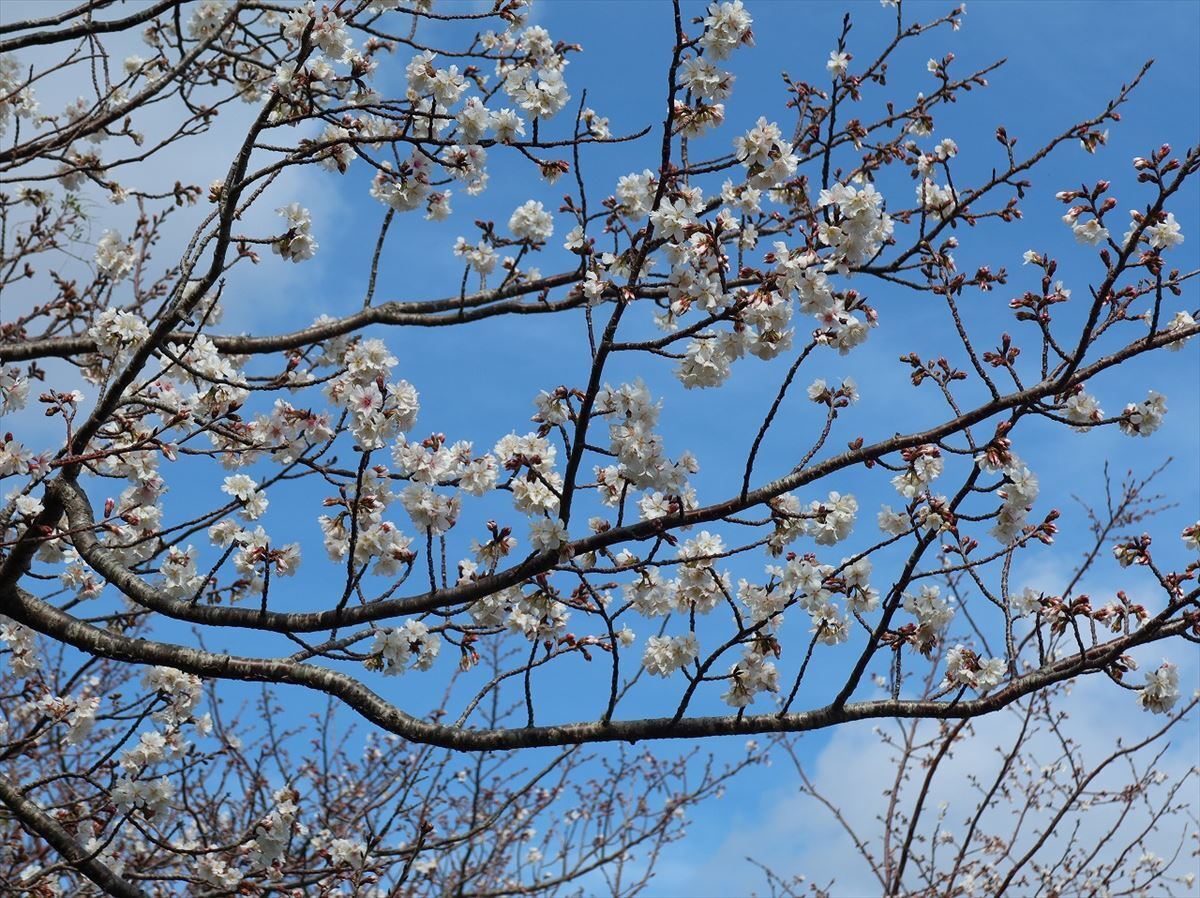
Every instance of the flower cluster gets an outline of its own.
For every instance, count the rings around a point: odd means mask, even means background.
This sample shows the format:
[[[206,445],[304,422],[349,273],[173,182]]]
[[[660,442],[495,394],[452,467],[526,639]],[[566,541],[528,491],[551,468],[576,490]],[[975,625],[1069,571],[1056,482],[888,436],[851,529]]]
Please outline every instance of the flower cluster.
[[[1173,248],[1185,242],[1180,227],[1172,212],[1159,213],[1157,219],[1145,227],[1138,241],[1147,243],[1151,249],[1160,251]],[[1125,246],[1129,245],[1138,226],[1145,222],[1144,216],[1136,210],[1131,210],[1131,226],[1122,239]]]
[[[769,650],[769,640],[755,639],[744,650],[743,657],[729,669],[729,686],[720,698],[727,704],[736,708],[744,708],[753,702],[759,692],[777,692],[779,688],[778,672],[774,663],[766,660],[766,654]]]
[[[957,209],[957,199],[952,188],[948,186],[940,186],[926,177],[916,185],[917,200],[919,208],[928,216],[940,221],[950,218]]]
[[[751,29],[752,19],[738,0],[732,3],[711,3],[704,21],[705,30],[698,42],[706,55],[691,56],[683,60],[679,75],[680,84],[689,92],[691,105],[677,98],[673,110],[677,131],[688,136],[696,136],[724,123],[725,107],[721,101],[731,96],[734,76],[713,64],[729,57],[737,47],[754,45]]]
[[[1140,403],[1131,403],[1126,406],[1121,415],[1119,425],[1122,432],[1130,436],[1134,435],[1148,437],[1161,426],[1167,410],[1166,400],[1164,396],[1154,391],[1149,391],[1146,399]]]
[[[37,113],[39,106],[22,66],[18,60],[10,55],[0,55],[0,138],[4,135],[10,119],[33,118]]]
[[[96,342],[97,349],[100,354],[110,358],[135,350],[145,343],[150,335],[149,328],[144,319],[133,312],[118,310],[110,307],[102,311],[88,331],[88,335]]]
[[[22,625],[5,619],[0,625],[0,643],[4,644],[8,650],[8,662],[13,675],[19,679],[32,677],[39,669],[36,647],[36,642],[33,631]]]
[[[941,475],[944,465],[940,449],[930,444],[926,444],[904,452],[903,456],[908,465],[907,469],[892,478],[890,482],[900,495],[907,499],[914,499],[924,493],[932,482]]]
[[[267,869],[269,878],[277,882],[281,877],[279,866],[294,834],[302,836],[307,833],[307,827],[299,821],[298,793],[291,788],[285,787],[276,791],[273,796],[275,807],[253,826],[253,837],[248,846],[248,857],[252,868]]]
[[[791,143],[783,139],[781,130],[776,123],[767,121],[765,117],[760,117],[755,126],[744,135],[736,137],[733,142],[736,155],[740,163],[746,170],[748,183],[754,188],[767,189],[773,188],[795,175],[799,162]]]
[[[1103,420],[1104,414],[1096,398],[1084,391],[1084,385],[1080,384],[1070,391],[1063,404],[1064,414],[1068,419],[1076,424],[1075,431],[1087,431],[1091,425],[1098,423]]]
[[[440,639],[436,633],[431,633],[427,625],[417,620],[407,620],[403,626],[397,628],[381,629],[376,632],[369,662],[386,675],[398,675],[410,668],[425,671],[431,668],[440,650]]]
[[[549,119],[562,110],[570,99],[563,73],[567,63],[565,56],[558,50],[546,29],[540,26],[531,26],[525,30],[514,43],[519,56],[497,64],[497,73],[503,80],[503,88],[508,97],[532,117]]]
[[[1166,327],[1167,332],[1174,332],[1189,328],[1196,324],[1195,320],[1189,312],[1182,310],[1176,313]],[[1177,351],[1181,350],[1191,337],[1185,336],[1166,344],[1166,348],[1170,351]]]
[[[982,658],[973,651],[960,644],[949,650],[946,655],[946,674],[939,688],[946,689],[958,686],[966,686],[983,693],[1003,681],[1006,666],[1002,658]]]
[[[1001,543],[1010,544],[1022,533],[1031,507],[1040,492],[1038,477],[1012,451],[982,453],[976,460],[982,470],[1002,473],[1006,481],[997,494],[1003,501],[990,534]]]
[[[209,527],[209,538],[216,546],[235,549],[232,556],[235,569],[242,575],[230,599],[237,600],[248,595],[262,594],[268,567],[272,576],[291,576],[295,574],[302,560],[299,543],[290,543],[279,547],[273,546],[269,536],[262,526],[258,526],[252,531],[241,527],[228,518]]]
[[[94,258],[98,271],[114,283],[124,279],[132,270],[138,254],[132,245],[123,241],[117,231],[107,230],[98,242]]]
[[[699,41],[700,46],[705,50],[708,58],[718,61],[728,58],[732,52],[742,46],[753,46],[754,41],[751,29],[752,19],[741,0],[732,0],[732,2],[713,2],[708,6],[707,15],[703,20],[704,32]]]
[[[885,243],[891,239],[894,228],[893,221],[885,211],[883,198],[870,183],[860,188],[838,184],[829,189],[820,191],[817,208],[831,208],[837,211],[831,222],[822,222],[818,228],[818,236],[822,243],[832,249],[832,261],[844,272],[851,266],[863,265],[877,255]]]
[[[541,202],[529,200],[515,210],[509,220],[508,225],[509,229],[518,240],[534,243],[543,243],[553,235],[553,219],[550,213],[545,211]]]
[[[419,408],[418,393],[411,384],[403,380],[387,384],[387,380],[398,361],[379,339],[365,339],[349,347],[342,358],[346,371],[329,382],[325,392],[331,401],[349,411],[351,432],[363,447],[369,449],[379,449],[401,432],[409,430],[415,423]]]
[[[699,650],[698,643],[694,632],[678,637],[649,637],[642,659],[643,665],[648,673],[654,676],[666,677],[698,658]]]
[[[1180,698],[1179,677],[1177,666],[1165,661],[1158,668],[1146,674],[1146,683],[1137,696],[1138,703],[1144,710],[1162,714],[1168,713]]]
[[[916,595],[905,593],[903,608],[917,619],[917,631],[915,635],[915,643],[920,650],[927,651],[936,643],[940,635],[954,616],[953,600],[942,597],[938,585],[923,585]]]
[[[610,447],[619,464],[596,468],[597,485],[602,501],[609,506],[617,506],[630,489],[653,491],[648,504],[642,504],[645,517],[658,517],[666,513],[666,497],[681,497],[687,506],[694,505],[694,495],[686,478],[700,469],[691,453],[686,453],[674,462],[665,455],[663,438],[656,430],[662,403],[655,403],[644,383],[640,380],[633,384],[624,384],[617,388],[606,386],[599,393],[595,404],[596,414],[609,419]]]
[[[555,636],[564,630],[570,615],[565,606],[546,590],[539,588],[527,593],[515,586],[486,596],[472,604],[468,611],[476,624],[487,627],[503,627],[510,633],[521,635],[532,641]],[[464,575],[460,582],[468,582],[475,574],[475,566],[470,563],[459,563]]]
[[[783,296],[796,295],[801,311],[814,317],[818,323],[817,339],[822,343],[836,348],[843,356],[867,340],[868,328],[877,325],[877,314],[864,303],[855,291],[838,292],[828,275],[828,267],[816,253],[806,250],[789,250],[784,242],[776,242],[772,253],[768,255],[767,261],[775,265],[774,274]],[[839,230],[837,238],[847,249],[862,245],[860,237],[866,239],[863,232]]]
[[[276,210],[280,215],[286,219],[288,226],[287,232],[272,243],[272,250],[285,259],[296,263],[313,258],[319,246],[311,234],[311,219],[309,211],[295,202]]]

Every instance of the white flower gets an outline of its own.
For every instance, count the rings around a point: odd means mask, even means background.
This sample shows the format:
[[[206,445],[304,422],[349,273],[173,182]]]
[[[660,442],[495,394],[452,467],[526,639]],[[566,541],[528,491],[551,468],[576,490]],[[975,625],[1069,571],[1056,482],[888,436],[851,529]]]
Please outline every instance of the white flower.
[[[381,162],[381,170],[376,170],[369,193],[372,197],[398,211],[411,211],[432,202],[429,197],[430,187],[429,162],[422,156],[414,155],[402,164],[398,172],[393,171],[391,163],[387,161]]]
[[[564,249],[574,252],[580,251],[585,249],[585,237],[583,228],[577,225],[569,231],[563,245]]]
[[[708,100],[718,101],[728,98],[732,91],[734,76],[718,68],[707,57],[692,57],[685,61],[681,68],[680,83],[690,89],[695,96]]]
[[[832,222],[822,221],[818,227],[818,236],[823,244],[832,248],[834,261],[842,266],[863,264],[875,256],[892,235],[895,225],[883,208],[884,200],[872,184],[867,184],[859,188],[843,184],[836,184],[818,194],[818,208],[834,207],[838,213]],[[803,295],[808,294],[805,311],[814,314],[832,311],[832,294],[827,301],[813,294],[824,293],[825,285],[813,270],[812,274],[804,273],[803,282],[795,284]],[[809,260],[803,258],[801,272],[809,268]]]
[[[965,685],[982,692],[1000,683],[1004,679],[1005,667],[1003,660],[998,658],[984,659],[960,644],[949,650],[946,656],[946,674],[939,688],[944,689],[957,685]]]
[[[29,389],[29,378],[22,376],[20,368],[0,366],[0,412],[14,412],[24,408],[28,401]],[[14,440],[6,439],[0,446],[0,476],[16,473],[15,467],[11,470],[4,469],[3,457],[10,452],[15,456],[21,445]]]
[[[467,83],[460,73],[457,65],[451,65],[448,69],[438,69],[432,78],[431,91],[439,106],[444,109],[456,103],[467,87]]]
[[[514,111],[508,108],[503,108],[497,112],[493,112],[491,118],[491,126],[499,143],[511,143],[520,138],[525,136],[524,123],[520,116]]]
[[[197,876],[207,884],[222,890],[235,891],[242,881],[244,875],[235,867],[230,867],[226,861],[210,856],[203,856],[195,860]]]
[[[1064,404],[1065,417],[1079,425],[1095,424],[1103,419],[1103,412],[1095,397],[1080,389],[1068,397]],[[1088,430],[1088,426],[1078,426],[1074,428],[1080,432]]]
[[[217,546],[224,548],[232,544],[241,534],[242,528],[231,519],[225,519],[207,528],[210,540]]]
[[[918,595],[905,594],[903,607],[918,620],[918,640],[922,646],[932,645],[940,633],[955,615],[951,600],[941,597],[939,587],[932,585],[922,586]]]
[[[1161,426],[1167,410],[1165,397],[1154,391],[1149,391],[1147,399],[1140,403],[1132,403],[1126,406],[1122,413],[1119,424],[1120,430],[1130,436],[1135,435],[1147,437]]]
[[[334,143],[321,151],[317,155],[323,168],[329,171],[346,172],[355,157],[354,145],[348,141],[352,134],[347,129],[334,125],[328,125],[320,136],[320,143]]]
[[[164,776],[154,780],[135,781],[126,776],[120,776],[110,792],[110,799],[119,810],[141,809],[149,816],[153,817],[165,810],[174,794],[174,788],[170,781]]]
[[[116,231],[108,230],[102,236],[97,246],[94,258],[98,270],[112,281],[117,282],[123,280],[132,270],[137,254],[132,244],[124,242]]]
[[[554,229],[552,215],[544,210],[542,202],[529,200],[517,208],[509,219],[508,226],[511,232],[520,240],[534,242],[543,242],[551,237]]]
[[[21,64],[12,55],[2,55],[0,59],[0,136],[4,135],[9,118],[31,118],[37,113],[39,105],[32,88],[28,83]]]
[[[427,210],[425,216],[427,220],[439,221],[447,219],[453,211],[450,202],[452,195],[450,190],[444,191],[433,191],[426,197]]]
[[[858,508],[858,503],[854,496],[848,494],[844,496],[837,492],[830,492],[825,502],[814,500],[810,505],[808,531],[819,545],[832,545],[846,538],[852,530]]]
[[[435,633],[431,633],[426,624],[411,618],[401,627],[376,631],[371,657],[379,662],[385,675],[398,675],[410,668],[425,671],[431,668],[440,650],[440,637]]]
[[[1184,240],[1180,227],[1172,213],[1166,213],[1165,218],[1161,221],[1147,228],[1145,232],[1145,237],[1153,248],[1160,249],[1169,249],[1181,244]]]
[[[6,618],[0,617],[0,642],[9,649],[8,662],[14,676],[19,679],[30,678],[38,669],[35,635],[31,629],[10,621]]]
[[[308,27],[312,23],[310,35],[314,44],[332,60],[340,62],[348,60],[351,54],[351,39],[345,28],[345,22],[325,6],[320,17],[316,19],[314,5],[310,4],[307,9],[303,8],[294,11],[284,29],[286,35],[293,41],[298,41]]]
[[[1102,226],[1098,220],[1091,219],[1081,223],[1077,222],[1071,225],[1076,241],[1081,244],[1095,245],[1108,238],[1109,234],[1108,230]]]
[[[43,511],[44,507],[40,499],[31,495],[19,495],[15,501],[15,509],[17,514],[23,517],[33,517]]]
[[[620,202],[621,209],[633,218],[641,218],[650,211],[657,185],[656,175],[646,168],[641,174],[633,173],[622,176],[618,179],[615,195]]]
[[[732,707],[743,708],[752,703],[759,692],[767,691],[774,692],[779,688],[777,669],[773,663],[766,661],[762,655],[752,646],[747,648],[742,659],[730,668],[730,677],[728,689],[720,696],[724,702]]]
[[[295,202],[278,209],[277,212],[286,219],[289,227],[288,231],[271,244],[274,252],[295,263],[313,258],[319,246],[310,234],[311,220],[309,211]]]
[[[919,205],[930,217],[940,220],[948,218],[953,214],[956,204],[956,200],[953,190],[948,186],[940,186],[926,177],[916,185],[916,192]]]
[[[1137,700],[1144,710],[1162,714],[1168,713],[1180,697],[1178,668],[1172,663],[1164,661],[1160,667],[1146,674],[1146,684],[1138,694]]]
[[[755,126],[743,136],[734,139],[734,148],[739,161],[747,170],[747,179],[751,186],[757,188],[772,188],[794,176],[800,160],[794,155],[792,144],[782,139],[782,133],[776,123],[768,123],[764,117],[760,117]]]
[[[730,375],[732,362],[741,352],[741,347],[729,339],[722,339],[713,331],[705,331],[689,342],[685,352],[685,357],[678,363],[677,376],[685,388],[709,387],[721,385]]]
[[[225,478],[221,490],[227,494],[244,501],[250,499],[257,489],[256,481],[244,474],[237,474]]]
[[[196,565],[196,550],[190,545],[183,549],[173,545],[162,560],[161,571],[163,578],[163,590],[169,595],[178,598],[192,595],[203,584],[203,579],[199,576]]]
[[[1167,332],[1172,332],[1179,331],[1192,326],[1196,323],[1190,313],[1186,311],[1179,311],[1174,315],[1172,319],[1165,328]],[[1171,351],[1177,351],[1183,348],[1184,344],[1192,337],[1186,336],[1175,340],[1166,344],[1166,348]]]
[[[914,498],[923,492],[942,472],[944,463],[939,450],[932,446],[921,446],[919,454],[914,457],[910,463],[908,470],[892,478],[891,482],[901,496],[908,499]]]
[[[1001,468],[1007,480],[997,494],[1005,502],[999,510],[995,523],[989,533],[1001,543],[1010,544],[1021,534],[1030,510],[1040,491],[1039,481],[1035,475],[1014,453]],[[993,469],[985,455],[976,457],[976,461],[984,471]]]
[[[718,61],[726,58],[741,45],[753,46],[753,36],[750,29],[752,21],[741,0],[732,0],[732,2],[711,2],[707,9],[708,14],[703,21],[705,30],[699,41],[708,58]]]
[[[1145,240],[1152,248],[1161,250],[1170,249],[1181,244],[1184,240],[1180,227],[1172,213],[1166,213],[1161,219],[1146,227],[1142,234],[1141,239]],[[1123,244],[1128,245],[1132,238],[1137,225],[1143,221],[1141,214],[1135,211],[1131,211],[1132,219],[1129,230],[1123,236]]]
[[[69,728],[65,739],[68,744],[82,744],[87,738],[95,724],[95,716],[100,704],[100,699],[97,695],[79,698],[74,704],[67,718]]]
[[[88,335],[97,342],[97,351],[107,357],[113,357],[141,346],[150,337],[150,330],[145,321],[135,313],[109,308],[102,311],[88,331]]]
[[[609,124],[609,118],[601,116],[594,110],[590,108],[584,108],[581,113],[581,118],[583,122],[587,127],[589,135],[598,140],[607,140],[611,138],[611,132]]]
[[[666,677],[698,657],[699,649],[697,639],[693,632],[680,637],[649,637],[643,656],[643,665],[650,675]]]
[[[1025,587],[1022,591],[1012,598],[1012,606],[1019,616],[1024,616],[1037,613],[1042,609],[1041,598],[1041,593],[1029,587]]]
[[[955,157],[958,152],[958,146],[955,141],[949,138],[943,138],[934,148],[934,155],[940,160],[946,160]]]
[[[651,221],[655,227],[658,236],[664,237],[677,243],[681,243],[687,238],[687,229],[695,224],[696,218],[691,204],[683,197],[674,200],[664,199],[658,208],[651,213]]]
[[[356,867],[360,865],[367,855],[367,848],[364,844],[343,838],[338,838],[331,841],[329,847],[330,861],[336,865],[343,865]]]
[[[264,493],[258,491],[258,485],[244,474],[235,474],[225,479],[220,491],[241,500],[242,506],[240,513],[247,521],[256,521],[265,513],[268,502]]]
[[[640,613],[648,617],[664,616],[673,610],[671,584],[663,580],[656,567],[642,572],[637,579],[623,587],[623,592],[626,599],[632,602],[634,608]]]
[[[565,524],[559,518],[535,518],[530,524],[530,544],[537,551],[554,551],[569,541],[568,532]]]
[[[911,529],[911,523],[907,514],[903,510],[894,512],[890,505],[884,504],[877,516],[877,523],[881,531],[896,536],[904,533]]]
[[[830,53],[829,59],[826,64],[827,71],[835,77],[841,76],[845,74],[847,70],[850,55],[844,52],[834,51]]]
[[[493,270],[499,260],[499,256],[493,247],[483,240],[477,245],[468,244],[464,238],[460,236],[457,240],[454,249],[454,254],[465,259],[468,265],[480,275],[485,276]]]
[[[412,483],[400,494],[401,503],[416,526],[423,531],[427,530],[435,534],[441,534],[452,528],[457,519],[461,504],[459,496],[447,496],[436,492],[430,485],[422,483]]]
[[[530,66],[519,66],[509,71],[504,83],[504,89],[510,98],[529,114],[537,118],[551,118],[564,107],[570,98],[561,69],[556,68],[536,69]]]
[[[1200,521],[1197,522],[1184,529],[1180,535],[1183,540],[1186,548],[1192,551],[1200,552]]]
[[[495,459],[492,455],[486,454],[481,457],[473,459],[462,466],[459,475],[459,485],[462,490],[473,496],[482,496],[494,488],[499,474]]]
[[[212,36],[216,31],[226,13],[227,5],[225,0],[203,0],[195,8],[187,24],[188,35],[194,39],[202,40]]]

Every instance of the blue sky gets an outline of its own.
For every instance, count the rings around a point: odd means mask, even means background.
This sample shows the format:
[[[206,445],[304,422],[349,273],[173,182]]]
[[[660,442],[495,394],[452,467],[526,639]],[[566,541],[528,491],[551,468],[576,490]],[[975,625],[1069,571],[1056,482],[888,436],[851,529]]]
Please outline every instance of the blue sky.
[[[938,29],[893,58],[887,91],[868,89],[861,118],[873,120],[886,97],[902,102],[934,85],[925,60],[953,51],[959,74],[1008,57],[987,88],[967,94],[939,117],[933,139],[952,137],[961,147],[955,178],[973,184],[1003,162],[993,131],[1000,124],[1020,140],[1016,152],[1030,152],[1077,120],[1093,115],[1152,56],[1155,65],[1095,156],[1070,141],[1034,170],[1023,221],[960,232],[959,269],[1007,267],[1009,285],[964,298],[964,314],[973,333],[1033,337],[1010,317],[1007,300],[1037,285],[1039,273],[1021,266],[1021,254],[1030,247],[1060,258],[1059,277],[1082,298],[1102,267],[1091,250],[1076,246],[1053,193],[1107,177],[1123,210],[1144,205],[1149,195],[1135,184],[1130,159],[1167,142],[1181,150],[1200,135],[1200,81],[1194,52],[1200,38],[1200,4],[1188,2],[976,2],[970,2],[960,32]],[[1108,412],[1143,398],[1148,387],[1167,394],[1170,410],[1163,428],[1148,440],[1133,440],[1109,428],[1083,435],[1030,424],[1015,445],[1044,485],[1035,514],[1056,506],[1064,512],[1064,536],[1053,551],[1032,550],[1017,567],[1016,580],[1053,592],[1083,545],[1069,528],[1081,520],[1070,494],[1093,494],[1102,483],[1102,463],[1143,473],[1174,455],[1162,485],[1176,504],[1152,525],[1170,558],[1183,557],[1176,535],[1200,509],[1200,370],[1196,342],[1180,353],[1158,353],[1090,386]],[[537,390],[583,385],[589,361],[582,314],[506,318],[454,329],[390,330],[382,334],[423,400],[417,435],[437,431],[487,447],[509,431],[525,432]],[[944,354],[959,365],[945,312],[926,297],[867,281],[860,285],[880,312],[881,323],[866,345],[849,356],[817,355],[805,369],[757,463],[756,483],[787,471],[821,427],[801,389],[812,379],[854,376],[863,399],[837,422],[831,447],[861,435],[871,441],[942,418],[942,408],[919,400],[897,358],[901,353]],[[271,207],[295,200],[313,208],[317,259],[296,268],[268,255],[251,277],[231,280],[225,330],[282,329],[358,307],[382,209],[366,192],[371,173],[361,164],[343,178],[312,170],[271,193]],[[660,123],[672,28],[670,5],[650,2],[538,4],[533,18],[556,38],[584,44],[566,72],[575,103],[582,92],[618,135]],[[697,817],[689,840],[670,849],[653,895],[734,895],[747,893],[753,874],[741,857],[758,844],[788,873],[817,856],[777,838],[780,826],[821,845],[827,857],[841,856],[808,818],[816,813],[792,804],[795,782],[780,765],[751,770]],[[820,84],[846,8],[855,16],[848,49],[860,60],[872,57],[891,36],[893,13],[867,0],[855,4],[750,2],[757,47],[737,53],[728,67],[738,76],[725,127],[694,156],[719,153],[759,116],[789,122],[780,71]],[[696,483],[702,502],[720,498],[739,477],[746,450],[790,360],[740,362],[727,386],[717,391],[685,391],[675,382],[669,361],[627,357],[613,362],[610,383],[641,376],[664,401],[663,426],[669,455],[691,448],[703,466]],[[450,250],[457,235],[472,237],[477,217],[505,222],[514,207],[532,197],[555,209],[571,178],[550,186],[531,179],[529,168],[493,151],[490,190],[476,199],[456,191],[453,217],[441,224],[398,218],[380,269],[378,299],[434,299],[455,293],[462,270]],[[322,587],[336,585],[338,572],[323,562],[313,497],[298,491],[292,499],[274,500],[264,524],[278,541],[300,540],[310,564],[294,607],[325,605]],[[653,134],[635,143],[586,149],[581,163],[594,202],[611,192],[619,175],[656,165],[658,136]],[[874,511],[895,496],[882,473],[855,472],[817,492],[800,492],[806,502],[832,488],[856,493],[862,510],[855,535],[823,560],[834,561],[872,542]],[[547,720],[577,708],[581,689],[605,673],[598,668],[536,683]],[[1169,261],[1183,269],[1195,268],[1200,258],[1200,196],[1193,184],[1170,205],[1188,240]],[[806,736],[804,749],[829,777],[839,777],[838,760],[867,749],[869,726],[850,736]],[[821,701],[855,648],[845,646],[822,655],[801,700]],[[550,246],[537,263],[546,274],[573,265],[559,248],[568,224],[560,215]],[[1136,579],[1127,575],[1113,587],[1112,567],[1101,565],[1085,585],[1101,597],[1121,586],[1136,595]],[[883,178],[879,189],[899,206],[911,205],[912,185],[903,171]],[[906,21],[949,12],[949,3],[905,2]],[[622,709],[625,717],[663,711],[654,690]],[[211,484],[173,486],[176,502],[199,501]],[[761,555],[731,565],[733,577],[761,575]],[[740,755],[741,739],[712,745],[718,755]],[[254,641],[239,633],[226,641],[229,649],[247,651]],[[647,317],[629,321],[627,337],[651,330]],[[1195,684],[1195,657],[1177,659]],[[1132,731],[1147,723],[1122,709]],[[882,558],[875,564],[880,587],[888,574]],[[1197,307],[1187,294],[1169,309]],[[697,710],[718,710],[714,692]],[[687,15],[702,15],[703,4],[687,4]]]

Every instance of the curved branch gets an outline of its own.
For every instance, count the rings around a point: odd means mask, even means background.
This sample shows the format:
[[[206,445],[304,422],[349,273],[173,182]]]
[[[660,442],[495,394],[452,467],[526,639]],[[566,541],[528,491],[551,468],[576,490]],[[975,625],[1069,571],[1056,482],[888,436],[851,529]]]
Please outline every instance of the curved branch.
[[[1136,631],[1055,662],[1016,679],[994,693],[968,701],[899,700],[895,699],[829,705],[808,711],[779,714],[681,718],[666,717],[481,730],[466,730],[423,721],[405,713],[351,676],[330,669],[277,658],[257,659],[216,653],[145,639],[137,639],[91,626],[15,586],[0,593],[0,611],[23,625],[91,654],[131,663],[169,666],[201,677],[303,686],[336,697],[372,723],[411,741],[464,751],[473,751],[570,745],[579,743],[654,740],[812,731],[851,721],[882,718],[924,718],[967,719],[991,713],[1055,682],[1103,670],[1132,647],[1170,638],[1194,626],[1188,618],[1171,616],[1197,598],[1200,590],[1193,590]]]

